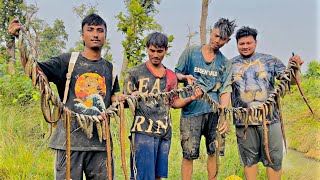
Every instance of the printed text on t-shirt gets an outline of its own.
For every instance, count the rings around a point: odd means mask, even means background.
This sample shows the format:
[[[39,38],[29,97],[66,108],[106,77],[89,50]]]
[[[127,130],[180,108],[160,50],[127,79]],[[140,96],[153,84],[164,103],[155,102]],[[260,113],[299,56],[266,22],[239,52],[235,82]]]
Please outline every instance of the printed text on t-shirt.
[[[211,76],[217,76],[218,72],[217,74],[217,71],[213,71],[207,70],[197,67],[195,67],[194,70],[195,73],[198,73]]]

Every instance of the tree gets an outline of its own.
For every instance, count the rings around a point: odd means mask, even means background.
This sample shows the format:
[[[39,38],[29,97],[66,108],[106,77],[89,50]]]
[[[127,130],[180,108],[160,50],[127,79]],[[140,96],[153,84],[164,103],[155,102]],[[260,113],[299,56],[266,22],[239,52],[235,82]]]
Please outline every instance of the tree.
[[[308,68],[306,73],[306,77],[310,78],[311,77],[316,78],[320,78],[320,62],[316,60],[311,61],[308,65]]]
[[[36,5],[31,5],[24,8],[23,13],[25,20],[25,32],[27,36],[28,40],[32,45],[32,55],[35,59],[40,60],[44,60],[52,57],[61,54],[66,45],[65,41],[68,39],[68,35],[65,30],[64,21],[56,19],[52,27],[43,20],[40,19],[36,16],[39,9]]]
[[[6,42],[6,49],[5,56],[9,58],[7,59],[8,67],[8,73],[11,74],[15,74],[14,66],[15,64],[15,38],[7,33],[8,26],[12,19],[17,16],[20,17],[21,15],[21,11],[24,6],[23,0],[0,0],[0,12],[1,10],[0,17],[0,36],[1,42]]]
[[[193,39],[195,35],[199,34],[197,31],[193,32],[191,32],[191,29],[189,25],[188,26],[188,35],[187,36],[188,40],[186,46],[187,47],[194,45],[193,44],[192,37]]]
[[[201,43],[202,45],[206,44],[206,34],[207,32],[206,25],[208,13],[208,4],[210,3],[209,0],[202,0],[202,8],[200,24],[200,35]]]
[[[22,21],[25,22],[24,25],[25,28],[24,31],[26,33],[28,40],[32,45],[32,56],[36,59],[37,59],[39,54],[38,50],[39,48],[38,43],[40,42],[39,38],[39,34],[43,29],[43,25],[44,21],[36,18],[36,13],[38,12],[39,8],[35,5],[29,5],[31,6],[26,6],[22,11],[23,17]]]
[[[128,67],[132,67],[141,63],[143,58],[147,55],[144,53],[145,47],[145,42],[144,33],[151,30],[161,30],[161,26],[155,22],[153,15],[157,12],[155,8],[154,3],[160,3],[160,0],[126,0],[126,7],[129,15],[125,15],[121,12],[116,16],[119,21],[118,24],[118,31],[121,31],[126,36],[124,41],[121,42],[124,49],[124,55],[123,62],[121,70],[122,75],[126,71]]]
[[[159,5],[161,1],[162,0],[139,0],[140,5],[145,9],[145,13],[149,15],[157,13],[158,11],[155,6],[155,3]],[[127,0],[127,2],[132,2],[129,0]]]
[[[97,13],[98,12],[97,8],[98,4],[94,5],[90,4],[81,4],[81,5],[74,7],[73,8],[73,12],[77,14],[76,15],[81,19],[83,19],[88,15],[93,13]]]
[[[40,53],[39,60],[44,60],[54,56],[56,56],[62,53],[66,46],[65,40],[66,42],[68,39],[68,35],[65,30],[64,22],[61,20],[56,19],[52,28],[47,23],[45,26],[42,32],[39,33],[39,41],[40,39],[39,46],[39,51]]]

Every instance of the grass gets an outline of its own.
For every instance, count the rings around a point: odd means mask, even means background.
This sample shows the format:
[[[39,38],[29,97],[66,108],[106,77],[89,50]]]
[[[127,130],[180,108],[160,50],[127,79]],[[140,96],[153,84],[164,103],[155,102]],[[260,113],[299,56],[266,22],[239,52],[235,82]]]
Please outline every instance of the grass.
[[[24,110],[18,106],[8,107],[1,105],[0,119],[1,117],[0,126],[0,179],[43,179],[44,176],[49,179],[53,179],[53,175],[52,171],[53,165],[52,156],[53,158],[53,152],[46,148],[47,142],[43,137],[46,128],[44,128],[45,124],[37,107],[29,108]]]
[[[285,99],[283,104],[287,107],[284,111],[284,117],[285,121],[286,129],[290,128],[287,133],[287,140],[291,148],[299,151],[305,153],[305,156],[319,160],[320,160],[320,110],[319,112],[320,106],[320,99],[315,98],[310,100],[311,105],[314,111],[314,115],[312,115],[304,103],[302,99],[297,99],[293,96],[294,97],[289,97]]]
[[[54,179],[54,152],[47,148],[48,141],[45,136],[47,132],[47,125],[43,119],[40,109],[40,103],[33,103],[27,106],[13,105],[8,105],[0,101],[0,168],[0,179],[6,180],[17,179],[33,179],[37,180],[50,179]],[[320,142],[320,124],[319,119],[320,99],[317,97],[310,98],[311,104],[316,113],[312,118],[297,91],[293,90],[293,94],[287,97],[282,101],[285,126],[289,147],[305,153],[305,156],[314,158],[319,160]],[[218,179],[224,179],[229,176],[234,175],[244,178],[244,173],[239,161],[234,131],[233,127],[231,134],[227,136],[226,155],[220,159],[221,164]],[[182,154],[180,145],[179,128],[180,110],[172,110],[171,114],[173,119],[172,126],[173,131],[171,149],[169,157],[169,180],[181,179],[180,169]],[[289,153],[287,156],[288,161],[284,160],[283,179],[312,179],[307,169],[302,168],[306,166],[297,165],[291,166],[289,160],[297,158]],[[119,134],[119,123],[112,121],[111,128],[114,146],[114,157],[116,165],[116,175],[117,179],[124,179],[121,164]],[[199,159],[194,161],[193,180],[199,180],[207,179],[206,166],[207,157],[206,153],[204,139],[200,146],[201,151]],[[126,138],[126,151],[127,171],[130,175],[129,162],[129,140]],[[266,174],[264,168],[260,162],[259,167],[259,175],[258,179],[266,179]],[[132,117],[127,110],[127,128],[126,137],[128,136],[132,121]],[[320,162],[314,162],[315,166],[319,166]]]

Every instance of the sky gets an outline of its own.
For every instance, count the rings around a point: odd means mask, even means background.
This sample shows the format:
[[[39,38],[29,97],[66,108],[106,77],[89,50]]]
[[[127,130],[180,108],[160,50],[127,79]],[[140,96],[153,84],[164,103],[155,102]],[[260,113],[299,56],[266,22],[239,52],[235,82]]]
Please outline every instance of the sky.
[[[320,61],[320,0],[307,0],[305,1],[297,0],[211,0],[208,10],[207,26],[210,27],[221,17],[227,18],[231,20],[236,19],[237,29],[243,26],[249,26],[258,30],[257,43],[257,52],[271,54],[280,59],[286,64],[293,52],[301,56],[305,63],[302,67],[302,72],[306,71],[308,62],[315,60]],[[67,49],[72,46],[81,38],[78,31],[81,29],[81,20],[72,12],[72,7],[77,6],[83,3],[94,5],[98,4],[98,13],[107,23],[108,28],[107,37],[110,41],[111,45],[111,52],[115,66],[120,70],[122,63],[123,49],[121,43],[125,36],[116,30],[118,21],[115,17],[120,12],[126,13],[125,5],[122,0],[27,0],[28,4],[36,4],[40,8],[37,17],[52,25],[55,19],[60,19],[64,21],[69,38],[67,44]],[[161,4],[156,6],[159,11],[154,18],[163,28],[163,33],[174,36],[174,41],[171,43],[172,47],[168,50],[172,55],[164,57],[163,64],[170,69],[174,69],[182,52],[187,44],[188,25],[192,32],[199,32],[199,28],[201,12],[201,0],[161,0]],[[234,34],[228,44],[221,48],[221,51],[228,59],[238,55]],[[196,46],[201,41],[198,35],[193,38],[193,42]]]

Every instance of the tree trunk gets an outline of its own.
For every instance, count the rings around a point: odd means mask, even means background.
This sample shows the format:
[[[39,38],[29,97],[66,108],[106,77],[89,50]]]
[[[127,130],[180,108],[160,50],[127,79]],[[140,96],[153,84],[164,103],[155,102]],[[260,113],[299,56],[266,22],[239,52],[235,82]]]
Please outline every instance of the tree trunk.
[[[15,75],[15,60],[16,62],[15,53],[15,38],[13,37],[11,38],[10,38],[6,45],[7,45],[7,52],[9,56],[8,61],[7,59],[8,64],[8,68],[7,69],[9,74],[13,75],[14,73]]]
[[[201,43],[202,45],[206,44],[206,24],[208,13],[208,8],[209,0],[202,0],[202,11],[201,15],[200,28],[200,35]]]
[[[120,75],[122,81],[123,79],[124,81],[124,77],[127,70],[128,63],[128,59],[124,53],[123,57],[123,61],[120,74],[121,76]]]

